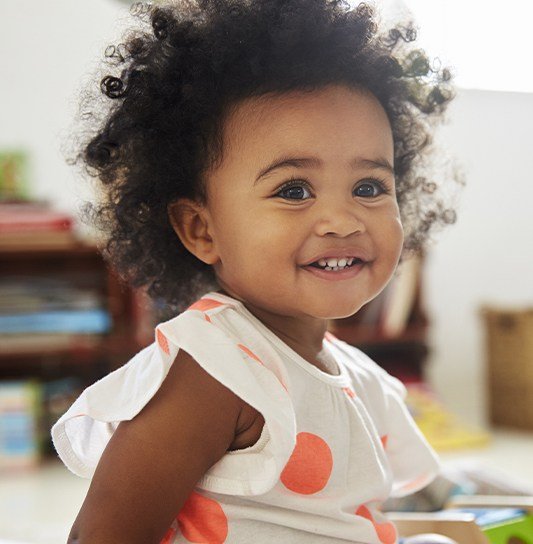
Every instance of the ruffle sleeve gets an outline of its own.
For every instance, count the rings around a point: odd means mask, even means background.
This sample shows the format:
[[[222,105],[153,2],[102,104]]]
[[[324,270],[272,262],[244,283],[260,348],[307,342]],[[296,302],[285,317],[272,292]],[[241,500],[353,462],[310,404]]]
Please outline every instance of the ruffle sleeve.
[[[415,492],[429,484],[437,475],[440,469],[438,457],[421,432],[405,404],[407,390],[402,382],[388,373],[362,351],[342,341],[335,339],[336,346],[348,356],[347,365],[355,369],[355,373],[359,379],[359,393],[376,426],[376,429],[385,452],[392,475],[391,497],[401,497]]]
[[[85,389],[69,409],[52,428],[52,439],[59,457],[72,472],[83,477],[92,477],[103,451],[120,422],[134,418],[159,389],[180,349],[185,350],[211,375],[263,415],[265,423],[260,440],[249,448],[227,452],[196,484],[197,488],[218,493],[240,495],[257,495],[269,491],[276,483],[296,444],[296,423],[294,409],[288,392],[287,377],[281,361],[276,359],[272,351],[257,334],[253,337],[237,336],[231,331],[249,331],[246,320],[230,307],[217,307],[213,312],[188,310],[171,320],[156,327],[155,342],[140,352],[126,364]],[[224,322],[232,326],[223,327]]]
[[[437,475],[440,469],[440,464],[436,454],[423,435],[411,415],[404,401],[407,394],[405,386],[395,378],[388,376],[390,381],[394,380],[396,383],[385,383],[384,387],[388,429],[385,451],[389,460],[393,475],[392,497],[402,497],[413,493],[427,486]]]

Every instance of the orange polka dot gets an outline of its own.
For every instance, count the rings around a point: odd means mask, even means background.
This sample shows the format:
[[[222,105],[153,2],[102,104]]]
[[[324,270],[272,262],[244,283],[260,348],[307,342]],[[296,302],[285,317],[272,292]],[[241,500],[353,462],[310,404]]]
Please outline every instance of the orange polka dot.
[[[388,440],[388,435],[384,435],[380,437],[380,439],[384,449],[386,449]]]
[[[311,494],[316,493],[325,487],[331,475],[333,464],[333,457],[329,446],[322,438],[314,434],[306,432],[300,432],[296,438],[297,442],[290,458],[282,472],[280,478],[285,487],[296,493],[305,494]]]
[[[388,522],[379,523],[375,521],[371,513],[367,507],[362,505],[356,510],[356,515],[360,516],[370,521],[374,526],[374,528],[379,539],[382,544],[395,544],[397,537],[397,532],[395,527],[392,523]]]
[[[238,344],[238,347],[243,351],[250,357],[258,362],[263,365],[263,363],[258,356],[254,354],[251,350],[242,344]]]
[[[208,298],[201,298],[186,309],[191,310],[195,310],[204,311],[208,310],[224,305],[224,303]]]
[[[367,507],[363,505],[362,505],[360,506],[359,506],[356,512],[356,515],[363,517],[368,520],[372,522],[374,521],[371,513]]]
[[[264,364],[257,355],[256,355],[248,348],[242,344],[238,344],[237,347],[238,347],[243,351],[250,357],[258,362],[262,365],[264,366]],[[280,380],[279,381],[283,388],[288,392],[288,391],[284,383]]]
[[[352,398],[355,397],[355,393],[351,388],[347,387],[342,389],[346,392],[346,394]]]
[[[212,323],[212,322],[209,316],[207,315],[209,314],[204,313],[204,317],[207,322]]]
[[[184,538],[190,542],[197,544],[223,544],[226,540],[228,533],[228,523],[227,518],[220,504],[216,501],[193,491],[190,495],[177,516],[179,527]]]
[[[168,342],[166,338],[162,332],[158,329],[157,330],[156,334],[157,338],[157,341],[162,350],[169,356],[170,352]]]

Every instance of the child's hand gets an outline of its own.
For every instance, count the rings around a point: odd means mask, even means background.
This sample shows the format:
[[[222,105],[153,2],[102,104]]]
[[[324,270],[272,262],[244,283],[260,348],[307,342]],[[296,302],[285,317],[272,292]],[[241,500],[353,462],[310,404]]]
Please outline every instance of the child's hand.
[[[160,542],[197,482],[225,453],[234,440],[239,423],[239,418],[244,402],[210,375],[188,354],[181,350],[159,390],[146,406],[133,420],[121,422],[101,457],[86,498],[71,531],[69,543],[111,544],[116,543],[147,544]]]

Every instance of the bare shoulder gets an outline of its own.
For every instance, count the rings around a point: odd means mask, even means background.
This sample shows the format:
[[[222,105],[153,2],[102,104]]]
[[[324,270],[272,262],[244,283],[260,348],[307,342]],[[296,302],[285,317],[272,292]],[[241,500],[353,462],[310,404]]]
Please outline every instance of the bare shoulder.
[[[249,410],[243,411],[244,401],[209,374],[187,353],[180,350],[159,390],[135,418],[121,423],[112,437],[101,458],[86,498],[71,532],[71,538],[80,542],[127,542],[136,543],[159,542],[188,497],[199,479],[221,458],[234,442],[240,427],[246,427],[253,419]]]

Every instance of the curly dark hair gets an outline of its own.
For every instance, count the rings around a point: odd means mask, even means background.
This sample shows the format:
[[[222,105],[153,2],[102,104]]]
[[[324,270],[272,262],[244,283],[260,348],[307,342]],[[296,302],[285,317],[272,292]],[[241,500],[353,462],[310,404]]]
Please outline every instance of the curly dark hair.
[[[425,52],[410,45],[416,38],[416,29],[411,20],[380,32],[374,7],[362,3],[353,8],[343,0],[181,0],[157,5],[134,4],[131,11],[139,20],[140,28],[130,29],[120,44],[107,46],[105,69],[113,73],[101,79],[103,109],[91,100],[81,116],[91,132],[77,148],[76,161],[101,182],[101,201],[88,207],[91,221],[106,234],[105,254],[116,269],[135,287],[145,286],[149,294],[176,308],[184,308],[201,293],[217,286],[213,269],[187,251],[172,228],[167,211],[168,204],[184,196],[205,203],[204,173],[222,159],[222,125],[231,106],[248,97],[298,90],[312,90],[336,83],[371,91],[385,110],[393,132],[397,198],[405,233],[404,255],[408,252],[424,252],[434,227],[455,222],[455,210],[446,208],[443,199],[437,196],[438,184],[421,174],[423,162],[431,148],[434,125],[443,120],[445,109],[455,95],[450,69],[432,66]],[[446,181],[461,181],[457,174],[446,177]]]

